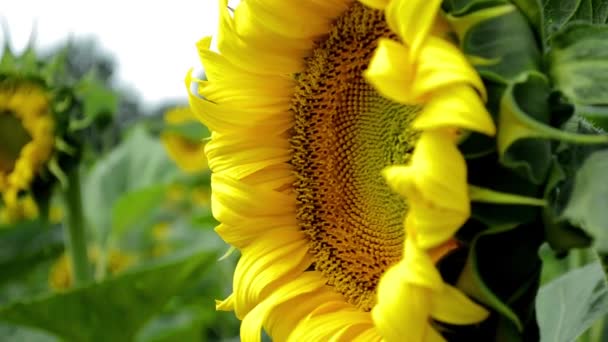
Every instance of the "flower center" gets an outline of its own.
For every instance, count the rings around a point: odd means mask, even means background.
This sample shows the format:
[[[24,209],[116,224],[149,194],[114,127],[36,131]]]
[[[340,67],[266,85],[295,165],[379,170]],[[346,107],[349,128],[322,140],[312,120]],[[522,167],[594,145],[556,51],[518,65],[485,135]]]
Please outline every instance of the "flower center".
[[[0,172],[7,173],[12,172],[19,157],[22,149],[31,139],[31,137],[23,126],[21,120],[15,117],[13,112],[6,110],[0,110],[0,137],[2,137],[0,148]]]
[[[336,20],[327,36],[315,45],[304,72],[296,75],[297,85],[291,109],[294,115],[294,127],[290,141],[293,150],[291,162],[297,175],[294,186],[298,207],[297,216],[300,227],[310,239],[310,250],[315,259],[314,269],[323,273],[330,284],[351,303],[364,310],[370,310],[375,302],[375,290],[381,276],[388,267],[401,259],[404,237],[403,222],[407,207],[404,200],[390,190],[381,176],[381,170],[388,165],[405,163],[409,158],[418,135],[409,125],[420,108],[398,104],[380,96],[362,77],[375,49],[377,40],[382,37],[395,38],[386,24],[382,12],[355,3],[340,17]]]

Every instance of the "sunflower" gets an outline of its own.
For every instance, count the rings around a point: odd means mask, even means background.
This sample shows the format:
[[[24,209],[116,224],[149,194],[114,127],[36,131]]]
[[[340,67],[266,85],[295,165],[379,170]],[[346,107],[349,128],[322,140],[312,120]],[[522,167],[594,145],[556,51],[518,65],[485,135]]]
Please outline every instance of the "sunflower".
[[[198,139],[194,139],[171,131],[162,132],[161,139],[171,159],[184,171],[194,173],[202,171],[207,168],[207,163],[204,157],[204,142]],[[164,118],[165,124],[178,126],[184,124],[196,122],[196,118],[188,107],[176,107],[166,112]]]
[[[245,341],[259,341],[262,326],[274,340],[442,340],[441,334],[432,327],[436,321],[452,324],[474,324],[486,319],[488,312],[442,278],[435,263],[458,245],[452,237],[470,215],[466,164],[456,145],[471,131],[493,135],[496,127],[484,105],[487,95],[482,81],[454,43],[437,0],[316,1],[243,0],[232,12],[222,0],[216,52],[210,48],[211,38],[203,38],[198,45],[206,77],[187,76],[192,110],[213,133],[205,149],[212,175],[212,210],[220,224],[215,231],[242,253],[234,274],[233,294],[216,305],[219,310],[233,310],[242,321],[241,338]]]
[[[4,81],[0,83],[0,134],[3,138],[0,147],[0,190],[4,204],[9,209],[20,207],[19,194],[29,190],[33,180],[50,158],[54,147],[54,120],[49,104],[49,100],[43,88],[33,83]]]

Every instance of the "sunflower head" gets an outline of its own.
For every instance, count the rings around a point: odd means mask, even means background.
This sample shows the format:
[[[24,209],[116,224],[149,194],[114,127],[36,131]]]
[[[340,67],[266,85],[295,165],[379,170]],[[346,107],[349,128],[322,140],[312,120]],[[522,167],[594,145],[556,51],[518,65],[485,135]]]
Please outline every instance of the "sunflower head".
[[[0,187],[5,205],[9,208],[18,207],[18,198],[21,193],[29,191],[34,180],[42,171],[51,158],[54,148],[55,138],[54,131],[55,121],[51,110],[48,96],[44,88],[39,85],[25,81],[6,80],[0,84],[0,128],[3,139],[0,149]]]
[[[5,45],[0,60],[0,137],[0,182],[1,206],[9,213],[18,213],[25,202],[22,198],[29,195],[48,217],[47,206],[53,184],[57,181],[65,183],[65,172],[78,163],[84,144],[83,130],[102,112],[107,112],[106,108],[90,105],[99,99],[99,92],[102,87],[91,77],[85,77],[80,80],[74,80],[67,76],[64,69],[66,55],[62,52],[45,59],[39,59],[31,45],[20,55],[14,54],[8,45]],[[11,215],[15,218],[21,215]]]
[[[487,92],[481,79],[451,38],[450,29],[440,9],[441,1],[299,1],[243,0],[232,12],[222,0],[216,51],[210,48],[210,38],[202,39],[198,46],[206,77],[187,76],[192,111],[213,131],[205,150],[212,173],[212,210],[220,224],[215,230],[242,253],[235,271],[233,294],[216,306],[221,310],[233,310],[243,321],[241,336],[244,341],[258,341],[261,326],[276,340],[442,340],[441,335],[432,327],[436,321],[457,325],[474,324],[484,320],[489,312],[442,278],[435,262],[458,245],[453,237],[470,215],[466,163],[457,145],[469,131],[489,136],[495,135],[495,125],[485,106]]]

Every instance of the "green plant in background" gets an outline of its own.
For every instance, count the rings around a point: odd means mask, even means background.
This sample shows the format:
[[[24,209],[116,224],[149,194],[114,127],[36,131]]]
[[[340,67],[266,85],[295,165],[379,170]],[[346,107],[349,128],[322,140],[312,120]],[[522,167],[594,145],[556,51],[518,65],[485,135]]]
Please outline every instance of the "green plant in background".
[[[14,340],[53,341],[57,339],[72,341],[171,341],[182,338],[189,340],[225,339],[234,336],[234,320],[223,318],[206,309],[227,292],[225,287],[233,264],[229,259],[215,266],[214,260],[220,257],[226,247],[208,231],[213,225],[209,207],[209,177],[204,166],[184,173],[171,161],[158,136],[150,133],[137,121],[123,131],[121,144],[97,146],[104,127],[113,127],[118,101],[115,90],[106,87],[108,82],[97,77],[98,71],[94,68],[85,73],[66,70],[67,49],[41,60],[31,46],[19,57],[5,47],[0,78],[9,86],[24,80],[38,87],[19,92],[16,86],[1,99],[3,139],[0,143],[4,201],[0,211],[3,225],[0,231],[0,322],[0,339]],[[17,129],[27,122],[6,117],[17,110],[28,115],[46,117],[39,126],[45,128],[52,124],[36,142],[42,151],[28,159],[33,147],[27,148],[31,134]],[[18,163],[28,166],[30,172],[11,173]],[[167,129],[177,136],[176,129],[167,124]],[[4,178],[21,182],[5,183]]]

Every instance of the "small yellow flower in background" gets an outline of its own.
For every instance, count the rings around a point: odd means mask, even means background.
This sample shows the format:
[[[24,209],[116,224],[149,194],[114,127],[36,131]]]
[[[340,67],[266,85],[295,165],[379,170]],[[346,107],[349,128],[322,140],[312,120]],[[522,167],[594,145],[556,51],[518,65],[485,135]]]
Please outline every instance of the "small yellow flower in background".
[[[48,280],[50,288],[56,291],[66,291],[73,287],[74,283],[73,273],[68,255],[64,253],[55,261],[50,270]],[[137,263],[137,256],[117,249],[112,249],[107,257],[107,270],[110,275],[115,275],[125,271],[132,266]],[[100,252],[101,252],[97,246],[94,246],[89,249],[89,261],[92,263],[96,263],[100,261]]]
[[[25,195],[27,196],[22,196],[17,199],[16,204],[10,207],[0,207],[0,225],[8,225],[20,221],[34,220],[39,217],[40,211],[38,205],[31,195]],[[64,215],[62,207],[56,203],[51,202],[47,220],[51,223],[60,223],[63,219]]]
[[[152,238],[154,241],[154,245],[152,248],[152,255],[156,257],[168,254],[171,250],[171,245],[168,240],[171,233],[171,224],[168,222],[162,221],[157,223],[152,227],[151,232]]]
[[[172,131],[162,132],[161,139],[169,155],[176,164],[184,171],[194,173],[207,169],[207,163],[204,154],[204,150],[205,142],[193,139]],[[188,107],[176,107],[166,112],[164,118],[166,124],[177,125],[198,122],[196,118]]]
[[[16,202],[12,205],[8,207],[0,207],[0,225],[7,225],[18,221],[35,219],[39,214],[38,207],[35,202],[31,196],[23,196],[25,197],[18,198]]]
[[[493,136],[496,130],[484,105],[487,95],[480,78],[456,46],[446,38],[449,27],[439,11],[440,1],[401,0],[383,1],[349,1],[310,1],[242,0],[232,13],[223,0],[216,53],[210,49],[210,37],[197,44],[207,78],[187,77],[191,106],[197,117],[213,131],[205,149],[212,175],[212,210],[219,223],[216,232],[242,253],[234,274],[234,294],[216,304],[219,310],[233,310],[242,321],[241,334],[242,341],[259,341],[262,326],[275,341],[352,340],[422,341],[443,340],[430,324],[432,319],[453,324],[474,324],[486,319],[488,312],[449,284],[444,283],[435,265],[437,250],[449,251],[453,236],[470,215],[466,164],[456,145],[461,131],[470,130]]]
[[[54,120],[49,105],[49,101],[42,87],[27,81],[14,82],[2,81],[0,85],[0,134],[2,138],[0,145],[0,191],[4,205],[9,211],[14,211],[22,204],[19,199],[20,193],[28,191],[33,180],[51,156],[54,146]]]

